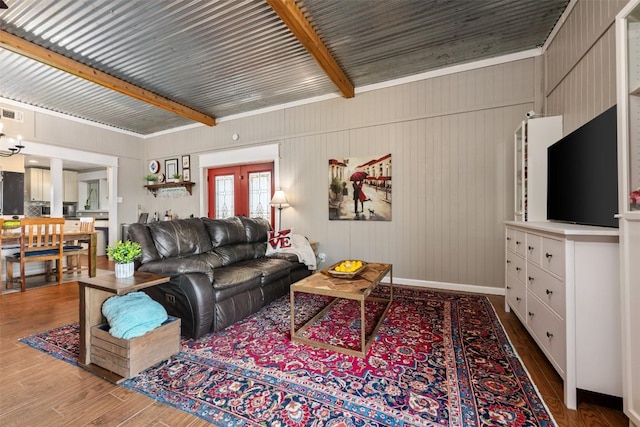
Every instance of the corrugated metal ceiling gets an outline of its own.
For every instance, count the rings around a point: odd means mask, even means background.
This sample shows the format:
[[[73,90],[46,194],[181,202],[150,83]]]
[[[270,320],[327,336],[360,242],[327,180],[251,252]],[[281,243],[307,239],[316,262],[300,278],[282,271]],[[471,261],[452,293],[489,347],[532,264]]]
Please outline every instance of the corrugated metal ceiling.
[[[339,91],[264,0],[221,0],[217,1],[171,0],[138,1],[124,0],[5,0],[10,9],[0,12],[0,29],[30,41],[211,116],[223,117]],[[297,0],[296,3],[356,88],[456,64],[527,50],[542,45],[567,5],[569,0],[409,0],[393,1],[371,0]],[[193,123],[189,120],[0,48],[1,70],[0,93],[2,97],[142,134],[148,134]]]

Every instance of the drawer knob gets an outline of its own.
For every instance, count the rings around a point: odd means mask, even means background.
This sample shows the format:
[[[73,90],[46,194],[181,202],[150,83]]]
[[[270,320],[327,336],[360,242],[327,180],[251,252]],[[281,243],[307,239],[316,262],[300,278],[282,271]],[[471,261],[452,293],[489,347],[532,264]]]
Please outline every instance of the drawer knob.
[[[516,245],[520,245],[522,243],[520,241],[516,241]]]
[[[521,268],[520,267],[516,267],[516,271],[519,271],[517,272],[521,271]]]
[[[507,260],[506,263],[509,264],[512,262],[509,260]]]
[[[553,338],[553,334],[549,332],[546,332],[546,335],[549,339]]]
[[[516,297],[516,301],[520,302],[521,300],[521,298],[520,297]]]
[[[512,288],[509,286],[507,286],[506,289],[509,290]]]
[[[528,315],[531,317],[535,316],[534,315],[534,313],[532,312],[528,312]]]
[[[552,295],[553,293],[554,292],[548,289],[546,289],[546,294],[548,295]]]
[[[509,237],[507,237],[507,241],[510,241],[512,239]]]
[[[533,282],[535,279],[533,277],[529,276],[528,279],[529,282]]]
[[[545,253],[545,257],[548,259],[552,258],[553,255],[549,253]]]
[[[535,248],[532,246],[528,246],[528,250],[531,251]]]

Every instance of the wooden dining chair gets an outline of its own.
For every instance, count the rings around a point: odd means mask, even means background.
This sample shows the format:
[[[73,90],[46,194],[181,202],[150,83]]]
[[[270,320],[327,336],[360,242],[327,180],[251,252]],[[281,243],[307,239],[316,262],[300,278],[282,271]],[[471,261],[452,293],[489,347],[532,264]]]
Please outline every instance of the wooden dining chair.
[[[71,245],[65,245],[63,249],[67,262],[66,272],[75,272],[80,273],[82,269],[81,255],[89,255],[90,248],[89,241],[81,240]],[[79,221],[79,225],[78,230],[82,232],[94,232],[95,228],[95,217],[82,217]]]
[[[6,257],[7,269],[7,282],[17,281],[13,275],[14,263],[20,263],[20,275],[21,291],[26,291],[26,278],[25,267],[28,262],[45,262],[45,272],[51,271],[51,264],[54,260],[56,264],[57,283],[62,285],[62,268],[64,237],[64,218],[23,218],[20,222],[21,231],[20,238],[20,252],[14,254]]]

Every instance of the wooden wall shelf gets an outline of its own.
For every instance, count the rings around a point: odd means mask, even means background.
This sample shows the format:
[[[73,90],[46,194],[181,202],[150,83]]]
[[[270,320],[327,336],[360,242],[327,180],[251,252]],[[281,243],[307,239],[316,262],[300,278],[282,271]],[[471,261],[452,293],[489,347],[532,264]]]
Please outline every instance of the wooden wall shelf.
[[[156,197],[159,190],[167,188],[184,187],[188,191],[189,195],[192,195],[192,187],[196,184],[193,182],[184,181],[182,182],[173,182],[147,185],[143,186],[146,188]]]

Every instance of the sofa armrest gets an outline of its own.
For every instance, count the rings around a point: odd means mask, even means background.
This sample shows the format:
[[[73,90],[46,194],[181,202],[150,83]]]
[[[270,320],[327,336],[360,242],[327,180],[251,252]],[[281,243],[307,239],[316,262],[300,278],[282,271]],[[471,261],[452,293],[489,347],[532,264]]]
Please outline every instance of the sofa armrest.
[[[212,328],[215,308],[214,293],[211,283],[205,275],[199,273],[178,274],[171,278],[170,282],[143,289],[143,291],[164,307],[169,315],[181,318],[181,334],[186,337],[197,339],[207,334]]]
[[[174,276],[191,273],[200,273],[206,275],[210,285],[213,281],[214,275],[212,266],[201,260],[194,258],[187,257],[185,258],[169,258],[161,260],[148,262],[140,266],[139,270],[152,273],[170,276]]]

